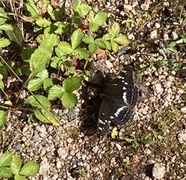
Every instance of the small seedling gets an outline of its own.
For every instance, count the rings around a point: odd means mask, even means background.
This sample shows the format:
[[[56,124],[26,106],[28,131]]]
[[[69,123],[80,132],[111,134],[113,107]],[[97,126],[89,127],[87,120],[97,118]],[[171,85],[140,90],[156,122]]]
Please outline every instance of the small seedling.
[[[9,179],[14,178],[14,180],[26,180],[26,177],[33,176],[35,176],[39,171],[40,165],[37,163],[33,161],[29,161],[24,164],[23,163],[23,162],[19,156],[10,154],[11,153],[0,154],[0,177],[7,178]]]

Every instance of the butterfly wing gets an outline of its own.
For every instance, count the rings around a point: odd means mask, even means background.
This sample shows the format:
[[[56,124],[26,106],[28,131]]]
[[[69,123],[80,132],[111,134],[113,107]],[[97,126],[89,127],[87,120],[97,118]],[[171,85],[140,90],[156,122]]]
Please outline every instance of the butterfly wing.
[[[111,122],[117,126],[121,126],[127,123],[129,119],[130,119],[134,112],[134,108],[136,105],[138,98],[138,93],[139,95],[138,89],[135,85],[133,81],[132,68],[131,66],[127,66],[123,71],[121,71],[117,78],[113,79],[113,81],[107,86],[106,91],[102,98],[103,99],[100,108],[99,112],[98,125],[98,129],[100,133],[101,134],[105,134],[109,132],[109,125]]]

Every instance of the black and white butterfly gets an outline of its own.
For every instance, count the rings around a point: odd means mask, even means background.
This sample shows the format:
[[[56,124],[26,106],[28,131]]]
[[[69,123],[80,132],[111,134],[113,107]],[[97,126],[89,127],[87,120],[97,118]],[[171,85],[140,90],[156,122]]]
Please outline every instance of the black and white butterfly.
[[[139,95],[139,91],[133,80],[133,74],[132,67],[130,66],[126,66],[119,74],[117,77],[108,83],[107,84],[105,88],[105,92],[101,95],[102,101],[99,109],[98,120],[98,131],[100,135],[104,136],[109,133],[109,126],[113,124],[115,126],[122,126],[126,124],[132,116],[134,112],[135,107],[137,103]]]

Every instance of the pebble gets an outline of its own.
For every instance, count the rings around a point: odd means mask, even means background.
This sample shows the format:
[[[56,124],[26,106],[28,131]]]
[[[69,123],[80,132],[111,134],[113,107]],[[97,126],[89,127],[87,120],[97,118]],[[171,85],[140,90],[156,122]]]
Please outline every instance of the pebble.
[[[178,134],[178,141],[182,144],[186,143],[186,130],[184,130]]]
[[[115,145],[118,150],[120,151],[122,148],[120,144],[116,143]]]
[[[185,114],[186,114],[186,106],[182,108],[181,107],[181,112]]]
[[[166,171],[165,169],[165,165],[161,163],[155,163],[153,167],[152,174],[155,179],[160,180],[158,179],[163,179]]]
[[[155,30],[153,30],[150,34],[150,38],[153,39],[157,39],[158,35],[156,28]]]

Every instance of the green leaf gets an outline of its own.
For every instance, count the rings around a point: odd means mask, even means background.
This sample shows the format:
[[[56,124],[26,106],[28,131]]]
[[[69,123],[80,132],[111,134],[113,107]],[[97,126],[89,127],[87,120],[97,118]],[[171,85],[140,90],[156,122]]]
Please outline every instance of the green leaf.
[[[51,67],[58,69],[60,68],[63,62],[63,58],[58,57],[54,57],[54,58],[50,64]]]
[[[146,144],[153,145],[156,143],[151,139],[143,139],[140,141]]]
[[[63,106],[66,108],[70,109],[74,107],[76,105],[77,101],[77,96],[75,94],[67,92],[64,92],[61,99],[62,101]]]
[[[107,13],[103,12],[104,11],[99,11],[95,16],[90,22],[89,25],[91,30],[94,32],[98,30],[100,26],[102,26],[106,21],[107,17]]]
[[[85,36],[82,41],[86,43],[87,44],[94,43],[94,38],[91,36]]]
[[[117,127],[114,127],[112,130],[111,137],[114,139],[118,136],[118,132]]]
[[[1,154],[0,157],[0,167],[5,166],[10,166],[12,159],[12,154],[8,153],[4,154]]]
[[[0,74],[0,89],[3,90],[4,88],[3,76],[4,75]],[[0,68],[0,70],[1,70],[1,69]]]
[[[130,159],[128,156],[127,157],[123,159],[123,163],[127,166],[129,166],[131,164]]]
[[[119,45],[113,41],[111,41],[111,45],[112,49],[115,53],[118,52],[119,48]]]
[[[43,87],[45,91],[48,91],[50,88],[51,87],[53,86],[53,82],[51,78],[48,78],[44,80],[43,83]]]
[[[0,30],[8,31],[12,31],[13,29],[12,25],[8,24],[4,24],[0,25]]]
[[[13,175],[13,173],[12,173],[10,168],[8,167],[0,167],[0,177],[9,178],[11,178]]]
[[[96,44],[92,43],[91,42],[88,46],[88,48],[91,54],[95,52],[97,49],[97,48]]]
[[[61,86],[57,85],[55,85],[51,87],[49,91],[48,98],[49,100],[53,100],[57,98],[61,98],[64,91],[64,90]]]
[[[48,20],[44,18],[39,17],[41,18],[39,18],[36,20],[36,24],[40,27],[41,27],[45,28],[50,26],[51,25],[51,21]]]
[[[27,180],[25,176],[22,176],[18,174],[14,176],[14,180]]]
[[[78,89],[81,85],[82,77],[78,76],[76,76],[68,78],[63,81],[63,87],[65,91],[69,92],[73,92],[73,91]]]
[[[56,35],[52,34],[48,36],[40,45],[34,52],[31,56],[29,63],[30,63],[30,69],[32,72],[30,76],[29,75],[29,79],[33,78],[36,74],[43,70],[49,62],[53,52],[53,50],[55,43],[55,36]]]
[[[32,161],[28,161],[22,168],[20,172],[21,175],[28,176],[35,176],[39,171],[40,165],[37,163]]]
[[[112,39],[112,35],[108,33],[104,35],[103,35],[102,39],[107,40],[107,41]]]
[[[37,95],[33,96],[29,96],[25,101],[26,104],[29,104],[37,108],[43,109],[44,108],[50,108],[51,106],[50,102],[49,101],[45,96],[40,95]]]
[[[6,21],[8,17],[7,18],[7,14],[1,6],[0,8],[0,25],[4,24]]]
[[[112,27],[108,29],[109,34],[113,35],[112,36],[112,38],[114,38],[119,34],[120,30],[120,28],[119,23],[117,23],[115,22],[112,26]]]
[[[36,79],[31,80],[28,82],[28,86],[27,86],[30,91],[37,91],[42,85],[43,84],[43,80],[39,78],[34,78]]]
[[[87,59],[89,56],[89,51],[85,50],[87,49],[82,48],[78,48],[74,50],[74,53],[77,53],[79,55],[79,59]]]
[[[42,71],[35,76],[39,78],[42,80],[46,80],[44,79],[48,78],[48,71],[46,69]]]
[[[75,49],[79,46],[82,41],[84,35],[82,30],[80,29],[78,29],[74,31],[71,37],[71,44],[73,49]]]
[[[5,124],[6,122],[6,113],[2,110],[0,110],[0,131],[1,129]]]
[[[30,13],[31,14],[31,18],[36,19],[40,17],[41,16],[36,6],[37,5],[35,5],[33,0],[28,0],[25,4],[27,9]]]
[[[28,85],[28,89],[31,91],[35,91],[39,89],[42,85],[44,81],[48,76],[48,73],[46,69],[42,71],[35,76],[39,78],[36,78],[32,80],[29,81]]]
[[[22,162],[21,158],[15,155],[14,155],[12,159],[12,161],[10,165],[11,170],[14,175],[19,174],[20,168],[21,170]]]
[[[63,52],[66,56],[66,54],[70,54],[74,51],[73,50],[70,44],[66,42],[62,41],[64,42],[59,43],[58,46],[59,50]],[[63,55],[63,54],[62,53],[62,55]],[[60,57],[60,56],[59,55],[59,57]]]
[[[89,12],[92,8],[91,6],[85,4],[80,2],[76,2],[75,4],[74,2],[73,9],[75,12],[79,12],[78,13],[81,17],[85,17]]]
[[[127,46],[130,42],[130,40],[126,37],[128,36],[122,35],[117,36],[119,37],[114,38],[114,41],[119,44],[125,46]]]
[[[59,116],[57,116],[54,112],[50,112],[50,109],[45,109],[47,110],[43,109],[38,109],[40,110],[35,110],[34,113],[37,119],[44,123],[49,123],[55,125],[53,126],[58,126],[59,124]]]
[[[106,47],[105,40],[104,40],[100,38],[99,38],[95,40],[95,43],[98,47],[102,49],[106,49]]]
[[[21,48],[23,43],[23,38],[22,33],[20,29],[21,28],[17,28],[19,27],[15,25],[11,27],[13,27],[13,30],[4,31],[6,32],[6,33],[9,38],[9,40],[14,42],[20,46]]]

